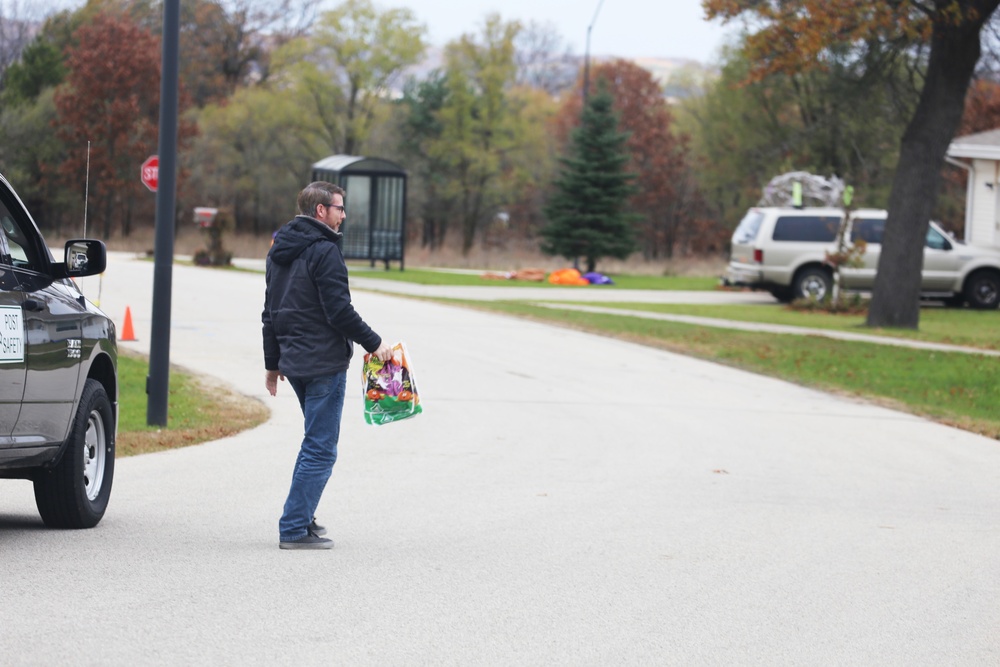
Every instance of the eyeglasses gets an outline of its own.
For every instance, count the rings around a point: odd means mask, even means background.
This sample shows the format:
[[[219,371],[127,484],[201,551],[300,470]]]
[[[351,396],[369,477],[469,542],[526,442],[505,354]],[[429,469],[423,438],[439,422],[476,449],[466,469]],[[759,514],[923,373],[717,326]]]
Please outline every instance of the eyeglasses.
[[[330,208],[338,209],[341,213],[346,214],[346,210],[345,206],[341,205],[336,205],[331,203],[329,204],[324,204],[325,207]]]

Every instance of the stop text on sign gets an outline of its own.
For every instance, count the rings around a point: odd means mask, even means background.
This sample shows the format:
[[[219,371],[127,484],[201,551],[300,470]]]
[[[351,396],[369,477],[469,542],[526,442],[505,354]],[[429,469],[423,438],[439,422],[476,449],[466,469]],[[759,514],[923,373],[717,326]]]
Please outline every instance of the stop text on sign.
[[[158,185],[158,155],[152,155],[143,162],[141,168],[141,182],[151,191],[156,193]]]

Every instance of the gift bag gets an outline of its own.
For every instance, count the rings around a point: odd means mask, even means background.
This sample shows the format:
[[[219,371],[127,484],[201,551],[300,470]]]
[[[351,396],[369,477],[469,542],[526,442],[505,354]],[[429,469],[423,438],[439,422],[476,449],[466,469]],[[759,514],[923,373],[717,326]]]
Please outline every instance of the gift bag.
[[[392,346],[393,356],[389,361],[382,362],[372,354],[365,354],[363,367],[364,415],[366,423],[373,425],[380,425],[402,420],[422,413],[418,391],[414,380],[412,366],[404,343],[400,342]]]

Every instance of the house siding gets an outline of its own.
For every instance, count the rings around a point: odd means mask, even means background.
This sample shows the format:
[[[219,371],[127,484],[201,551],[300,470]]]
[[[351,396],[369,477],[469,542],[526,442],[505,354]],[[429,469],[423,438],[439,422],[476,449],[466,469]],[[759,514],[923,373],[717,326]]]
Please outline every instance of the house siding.
[[[997,247],[997,208],[1000,195],[1000,164],[993,160],[978,160],[974,161],[975,178],[973,186],[972,209],[968,228],[965,235],[966,241],[971,245],[993,247]]]

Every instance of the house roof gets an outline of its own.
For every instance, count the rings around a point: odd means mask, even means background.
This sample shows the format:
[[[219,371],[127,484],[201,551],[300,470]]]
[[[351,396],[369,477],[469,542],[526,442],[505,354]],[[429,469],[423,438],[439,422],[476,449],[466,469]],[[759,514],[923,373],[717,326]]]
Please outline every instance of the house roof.
[[[948,149],[947,155],[951,157],[994,160],[1000,161],[1000,128],[988,131],[954,138]]]

